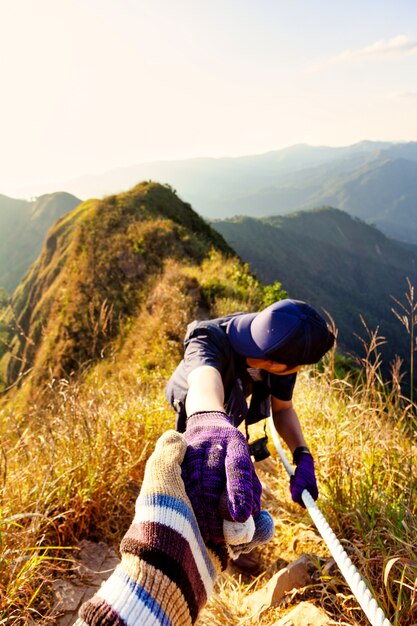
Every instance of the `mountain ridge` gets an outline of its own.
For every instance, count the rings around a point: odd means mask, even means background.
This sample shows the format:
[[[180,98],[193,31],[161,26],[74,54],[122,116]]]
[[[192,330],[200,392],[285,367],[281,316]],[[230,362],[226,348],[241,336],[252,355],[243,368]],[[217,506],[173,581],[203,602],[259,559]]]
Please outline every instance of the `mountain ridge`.
[[[383,350],[386,365],[398,353],[405,359],[408,355],[408,339],[400,324],[391,311],[393,304],[392,296],[402,300],[406,286],[406,276],[417,285],[417,253],[406,248],[358,218],[353,218],[343,211],[329,207],[323,207],[312,211],[303,211],[293,214],[260,219],[252,218],[246,216],[223,221],[214,221],[213,225],[251,268],[262,281],[272,283],[279,280],[290,296],[310,302],[318,308],[329,311],[339,330],[338,344],[342,350],[359,355],[363,347],[357,336],[364,336],[364,329],[360,318],[361,314],[370,329],[379,327],[381,334],[390,340]]]
[[[67,182],[63,187],[81,197],[95,197],[110,193],[117,193],[131,187],[139,180],[156,180],[170,185],[191,203],[197,212],[209,219],[227,218],[242,213],[256,217],[306,209],[326,204],[341,208],[354,215],[360,215],[368,221],[374,220],[386,234],[417,244],[417,185],[409,185],[406,170],[417,162],[417,142],[381,142],[365,140],[349,146],[314,146],[299,144],[261,154],[230,157],[184,159],[157,161],[109,170],[104,174],[80,177]],[[375,178],[386,160],[390,161],[391,174],[395,179],[395,185],[389,184],[384,176],[379,176],[378,185],[372,183],[371,171]],[[402,219],[386,218],[383,213],[387,210],[395,217],[398,208]],[[359,180],[363,166],[368,169],[369,180]],[[412,213],[413,225],[409,228],[408,213]],[[356,189],[352,188],[352,177],[357,180]],[[368,207],[366,216],[363,211],[362,202]],[[409,188],[404,198],[404,186]]]
[[[11,592],[4,595],[3,616],[16,616],[16,623],[31,623],[35,614],[52,621],[63,614],[62,589],[68,594],[74,580],[74,566],[89,540],[99,547],[119,544],[131,523],[147,459],[161,433],[175,426],[175,412],[168,406],[162,389],[183,354],[183,338],[187,323],[199,317],[216,317],[232,310],[258,311],[263,288],[210,227],[169,189],[148,182],[120,195],[80,204],[51,228],[40,257],[13,296],[16,313],[26,328],[16,330],[13,340],[21,343],[21,358],[28,339],[37,343],[30,370],[23,368],[15,386],[2,395],[0,427],[2,436],[1,473],[3,480],[2,585]],[[353,376],[335,380],[335,360],[330,356],[321,367],[310,366],[299,373],[293,401],[315,460],[323,510],[332,527],[355,547],[359,570],[377,592],[377,599],[393,623],[410,624],[415,621],[414,573],[415,524],[416,457],[411,438],[410,404],[369,375],[356,385]],[[357,623],[362,617],[344,579],[334,570],[325,545],[310,530],[304,532],[305,512],[290,500],[287,478],[278,480],[276,463],[268,460],[256,465],[266,498],[263,505],[275,519],[275,539],[257,553],[261,573],[250,585],[255,594],[282,567],[307,552],[319,567],[309,584],[290,594],[284,606],[273,608],[262,620],[288,619],[290,606],[306,599],[327,609],[322,618],[336,624]],[[248,584],[233,574],[216,590],[200,619],[206,624],[255,622],[247,612]],[[26,289],[26,300],[37,297],[39,317],[34,319],[33,300],[24,317],[18,300]],[[111,284],[115,287],[114,296],[120,315],[111,317],[105,298]],[[342,231],[335,243],[338,250],[346,233],[339,219],[350,220],[336,212],[334,216]],[[251,427],[251,438],[265,435],[261,424]],[[65,348],[74,365],[66,370],[62,357]],[[45,305],[56,306],[54,326]],[[280,229],[248,218],[258,228]],[[62,339],[80,341],[79,346],[63,346]],[[26,322],[38,322],[39,338]],[[300,229],[306,234],[306,224],[299,219]],[[296,231],[297,218],[292,217],[291,228]],[[52,600],[58,589],[60,603]],[[316,246],[326,262],[325,251]],[[105,328],[116,323],[110,334]],[[73,337],[63,333],[74,329]],[[51,345],[44,340],[51,333]]]
[[[171,189],[149,181],[136,186],[128,192],[98,200],[88,200],[60,218],[49,231],[40,255],[13,294],[8,312],[4,318],[9,330],[8,350],[0,363],[6,385],[11,385],[30,371],[33,378],[51,375],[56,378],[77,370],[81,364],[97,359],[139,305],[148,289],[148,284],[157,280],[167,258],[199,262],[214,248],[227,255],[234,254],[224,239],[193,211],[190,205],[181,201]]]

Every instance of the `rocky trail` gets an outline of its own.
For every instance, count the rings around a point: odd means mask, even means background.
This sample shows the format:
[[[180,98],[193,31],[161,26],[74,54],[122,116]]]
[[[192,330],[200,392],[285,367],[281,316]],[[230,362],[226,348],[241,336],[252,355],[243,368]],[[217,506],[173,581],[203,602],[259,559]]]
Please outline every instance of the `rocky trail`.
[[[286,564],[281,559],[272,563],[264,574],[264,578],[268,582],[247,595],[245,611],[248,616],[248,623],[252,624],[254,618],[259,619],[272,609],[282,606],[286,614],[273,622],[267,622],[272,626],[328,626],[344,623],[330,618],[327,612],[317,606],[317,603],[307,601],[293,602],[294,597],[302,590],[313,584],[320,558],[317,554],[304,554],[295,560]],[[84,540],[80,543],[73,556],[74,566],[65,578],[55,580],[53,586],[55,600],[50,623],[56,626],[71,626],[76,619],[81,604],[90,598],[111,573],[120,560],[115,551],[103,542],[96,543]],[[303,529],[295,543],[300,546],[315,543],[319,546],[321,540],[311,529]],[[209,605],[203,612],[198,622],[199,626],[208,626],[214,624]],[[330,576],[335,567],[334,560],[329,557],[321,571]],[[240,572],[231,565],[225,574],[242,578]],[[245,624],[241,617],[238,624]]]
[[[325,543],[313,524],[297,523],[291,521],[285,535],[277,526],[274,539],[270,543],[255,551],[253,559],[257,566],[251,574],[245,574],[232,562],[218,581],[214,594],[197,621],[197,626],[252,626],[259,623],[268,626],[352,626],[360,623],[353,620],[355,601],[347,600],[345,620],[340,605],[341,589],[340,585],[341,575]],[[102,541],[98,543],[82,540],[73,553],[74,565],[64,578],[56,579],[53,584],[54,600],[52,615],[48,622],[54,626],[71,626],[76,619],[81,604],[90,598],[111,573],[120,560],[117,551]],[[256,465],[263,487],[263,497],[266,508],[276,502],[269,480],[276,472],[276,464],[269,458]],[[222,585],[230,576],[234,577],[237,585],[248,585],[240,602],[235,604],[226,596],[222,596]],[[276,520],[280,518],[279,512],[275,511]],[[218,610],[223,604],[224,610]]]

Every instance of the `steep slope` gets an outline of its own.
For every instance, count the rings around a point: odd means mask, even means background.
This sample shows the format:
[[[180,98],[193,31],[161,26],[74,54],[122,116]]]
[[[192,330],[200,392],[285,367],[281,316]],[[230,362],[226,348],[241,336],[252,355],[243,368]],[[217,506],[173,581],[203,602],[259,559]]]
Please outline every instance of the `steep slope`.
[[[367,225],[358,219],[354,219],[342,211],[326,207],[318,210],[260,220],[241,218],[213,223],[215,227],[261,279],[270,283],[279,280],[291,296],[306,300],[318,307],[328,310],[334,318],[339,330],[339,345],[349,351],[358,352],[361,346],[354,333],[364,336],[364,329],[360,321],[361,313],[370,328],[380,327],[381,333],[390,340],[385,350],[385,357],[389,360],[395,353],[408,356],[408,341],[404,330],[391,312],[393,304],[391,294],[401,299],[407,287],[405,277],[409,277],[413,283],[417,284],[417,253],[405,249],[397,242],[386,237],[375,228]]]
[[[200,262],[212,247],[227,253],[232,252],[220,235],[209,226],[169,188],[153,183],[143,183],[126,193],[83,203],[60,220],[49,232],[41,254],[13,295],[11,306],[7,321],[12,330],[11,349],[3,358],[2,365],[7,384],[11,384],[28,371],[32,371],[34,378],[49,375],[56,377],[67,375],[99,357],[114,338],[121,333],[146,293],[149,285],[157,280],[166,259],[180,259],[191,262]]]
[[[0,286],[12,292],[27,271],[32,262],[36,259],[40,252],[44,238],[49,228],[54,224],[56,220],[70,211],[81,202],[78,198],[64,192],[43,195],[33,201],[17,200],[0,195]]]
[[[334,206],[375,225],[387,235],[412,243],[417,244],[417,161],[400,158],[387,158],[384,150],[369,154],[365,161],[362,154],[356,154],[311,168],[290,172],[283,181],[277,179],[277,183],[273,186],[261,189],[251,194],[244,194],[228,200],[223,204],[224,215],[249,215],[255,217],[284,214],[299,210],[306,210],[323,205]]]
[[[329,183],[317,196],[310,199],[308,204],[329,204],[337,207],[374,224],[387,235],[417,244],[417,162],[400,158],[394,159],[379,159],[360,168],[351,175]]]

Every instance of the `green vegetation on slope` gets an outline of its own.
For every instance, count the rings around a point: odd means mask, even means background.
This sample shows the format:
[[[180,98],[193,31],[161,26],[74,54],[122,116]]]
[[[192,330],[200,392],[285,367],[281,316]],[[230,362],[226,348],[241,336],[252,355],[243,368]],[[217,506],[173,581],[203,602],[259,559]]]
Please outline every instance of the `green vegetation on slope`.
[[[398,354],[408,362],[408,341],[400,324],[391,311],[393,304],[391,295],[401,299],[407,288],[406,277],[417,285],[417,254],[404,248],[397,242],[386,237],[376,229],[339,210],[328,207],[323,207],[319,209],[259,220],[243,217],[212,224],[262,280],[268,282],[280,281],[292,297],[305,300],[330,312],[339,331],[339,348],[358,355],[362,346],[356,335],[363,337],[365,331],[360,319],[362,314],[368,327],[374,329],[379,326],[381,334],[388,339],[388,343],[382,350],[386,365]]]
[[[417,189],[417,163],[406,159],[398,158],[381,158],[373,162],[368,163],[343,178],[331,180],[316,196],[309,199],[308,205],[330,204],[375,225],[387,235],[409,242],[417,243],[416,201]]]
[[[13,295],[7,322],[15,331],[11,341],[13,350],[2,358],[8,386],[29,371],[36,377],[51,375],[55,378],[66,375],[102,355],[110,340],[118,335],[146,294],[148,283],[156,281],[166,258],[187,259],[194,262],[200,262],[212,246],[229,253],[230,249],[221,237],[169,188],[153,183],[143,183],[126,193],[83,203],[59,221],[49,232],[41,254]]]
[[[284,177],[279,176],[268,185],[234,197],[230,194],[220,205],[224,211],[221,217],[218,212],[211,214],[222,218],[236,214],[257,217],[276,215],[286,215],[292,211],[306,210],[323,205],[330,205],[345,211],[352,216],[358,217],[370,224],[374,224],[388,236],[412,243],[417,244],[416,198],[417,192],[417,169],[415,144],[410,144],[409,158],[398,158],[394,150],[387,149],[380,152],[353,152],[348,156],[336,158],[320,165],[305,169],[295,167]]]
[[[0,288],[5,288],[11,293],[25,274],[40,252],[46,233],[56,220],[70,211],[82,201],[68,193],[58,192],[44,195],[33,201],[16,200],[0,195]]]

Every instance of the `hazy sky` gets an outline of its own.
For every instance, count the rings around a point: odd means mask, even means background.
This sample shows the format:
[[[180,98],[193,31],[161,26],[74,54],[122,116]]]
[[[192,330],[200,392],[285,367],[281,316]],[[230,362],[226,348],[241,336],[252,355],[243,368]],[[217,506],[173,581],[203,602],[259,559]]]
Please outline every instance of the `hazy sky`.
[[[0,0],[0,193],[17,197],[21,189],[44,184],[52,191],[51,183],[64,181],[81,174],[97,173],[116,167],[136,164],[144,161],[202,156],[226,156],[260,153],[298,143],[345,145],[364,139],[387,140],[417,140],[417,2],[413,0],[352,0],[345,3],[330,0],[25,0]]]

